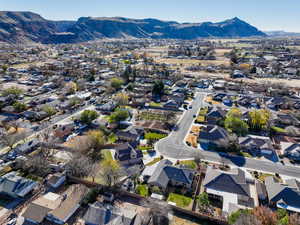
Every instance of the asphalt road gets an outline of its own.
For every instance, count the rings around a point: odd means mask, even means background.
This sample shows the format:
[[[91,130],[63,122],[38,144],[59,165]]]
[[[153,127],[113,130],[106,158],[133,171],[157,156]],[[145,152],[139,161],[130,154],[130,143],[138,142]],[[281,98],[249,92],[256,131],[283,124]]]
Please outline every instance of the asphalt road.
[[[185,111],[181,119],[177,124],[178,128],[174,131],[172,131],[170,135],[156,143],[155,147],[158,152],[162,155],[167,158],[179,160],[187,159],[191,159],[198,156],[204,161],[220,163],[244,168],[263,172],[283,175],[298,178],[300,179],[300,167],[282,165],[281,163],[274,163],[270,161],[261,160],[229,155],[224,153],[219,153],[210,151],[206,151],[187,146],[184,142],[185,137],[189,131],[191,125],[194,119],[193,115],[198,113],[198,110],[206,104],[204,101],[206,94],[198,92],[195,96],[195,98],[192,104],[192,108]]]

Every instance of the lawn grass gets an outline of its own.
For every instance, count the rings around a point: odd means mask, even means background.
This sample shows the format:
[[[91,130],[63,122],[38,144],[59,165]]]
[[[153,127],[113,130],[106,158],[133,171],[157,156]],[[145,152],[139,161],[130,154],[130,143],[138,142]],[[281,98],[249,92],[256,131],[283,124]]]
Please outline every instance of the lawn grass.
[[[104,160],[113,160],[113,158],[110,150],[102,150],[101,153]]]
[[[251,158],[253,158],[252,155],[248,154],[250,153],[245,152],[241,152],[238,154],[244,157]]]
[[[146,166],[150,166],[153,165],[161,160],[161,158],[154,158],[151,162],[147,163]]]
[[[202,115],[198,116],[195,122],[198,123],[204,123],[205,121],[205,116],[200,116]]]
[[[166,115],[161,113],[147,112],[141,112],[139,115],[139,119],[142,120],[153,120],[157,121],[166,122],[168,121],[168,119]]]
[[[111,133],[108,137],[108,142],[111,144],[115,143],[118,139],[118,137],[113,133]]]
[[[149,132],[145,134],[145,139],[150,140],[159,140],[166,137],[167,135],[168,134],[163,134],[151,132]]]
[[[272,176],[274,176],[272,174],[262,173],[260,175],[259,173],[258,180],[261,180],[259,181],[264,182],[267,177]]]
[[[185,161],[180,161],[179,164],[184,165],[191,169],[196,169],[197,167],[197,165],[195,161],[193,160],[183,160]]]
[[[149,192],[148,187],[145,183],[144,185],[138,185],[136,188],[136,193],[144,197],[145,197],[149,196]]]
[[[154,107],[160,107],[163,105],[161,103],[151,102],[150,101],[149,106]]]
[[[192,198],[187,197],[179,194],[171,193],[170,193],[167,201],[170,201],[176,203],[177,206],[180,207],[184,208],[188,207],[191,203],[192,202]]]
[[[140,146],[140,144],[137,148],[142,151],[151,150],[153,149],[153,146]]]
[[[273,126],[272,125],[271,130],[277,133],[286,133],[285,129],[279,127]]]

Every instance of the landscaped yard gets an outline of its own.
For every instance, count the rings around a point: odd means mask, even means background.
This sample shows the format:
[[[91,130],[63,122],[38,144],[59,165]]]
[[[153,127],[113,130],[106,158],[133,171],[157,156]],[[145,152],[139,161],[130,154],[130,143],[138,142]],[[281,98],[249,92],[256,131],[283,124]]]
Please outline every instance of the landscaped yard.
[[[248,154],[250,153],[244,152],[240,152],[239,154],[244,157],[251,158],[253,158],[252,155]]]
[[[177,206],[180,207],[184,208],[188,207],[191,203],[192,202],[192,198],[187,197],[179,194],[171,193],[170,193],[167,201],[170,201],[176,203]]]
[[[201,127],[199,126],[194,125],[193,127],[192,125],[191,131],[192,133],[199,134],[199,133],[201,129]]]
[[[101,152],[103,159],[108,160],[113,160],[113,158],[110,150],[102,150]]]
[[[183,160],[185,161],[180,161],[179,164],[184,165],[191,169],[196,169],[197,167],[197,165],[195,161],[193,160]]]
[[[198,123],[204,123],[205,121],[205,116],[199,116],[197,117],[195,122]]]
[[[149,192],[148,187],[145,183],[144,185],[138,185],[136,188],[136,193],[140,195],[145,197],[149,196]]]
[[[137,120],[154,120],[159,121],[166,122],[168,121],[170,116],[169,117],[167,113],[152,112],[150,111],[144,111],[140,113],[139,113],[137,118],[139,119]]]
[[[195,147],[193,148],[197,148],[198,145],[197,140],[198,140],[197,136],[193,134],[189,134],[186,139],[186,141],[189,145]]]
[[[154,158],[151,162],[147,163],[146,166],[150,166],[153,165],[161,160],[161,158]]]
[[[142,151],[152,150],[153,148],[153,146],[152,145],[148,146],[140,146],[140,144],[137,148]]]
[[[145,134],[145,139],[150,140],[158,140],[166,137],[167,135],[168,134],[163,134],[150,132]]]
[[[151,102],[150,101],[149,106],[156,107],[160,107],[163,105],[161,103]]]
[[[111,144],[115,143],[118,139],[118,137],[113,133],[111,133],[108,137],[108,142]]]
[[[213,100],[211,96],[207,96],[205,100],[207,102],[213,104],[220,104],[220,102],[216,101]]]

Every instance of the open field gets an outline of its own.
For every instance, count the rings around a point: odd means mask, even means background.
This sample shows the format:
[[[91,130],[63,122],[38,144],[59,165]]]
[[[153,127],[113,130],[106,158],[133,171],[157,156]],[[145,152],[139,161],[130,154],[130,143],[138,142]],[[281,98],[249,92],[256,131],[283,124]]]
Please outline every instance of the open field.
[[[155,61],[159,63],[163,63],[175,65],[180,66],[180,65],[187,66],[195,65],[199,65],[199,64],[203,66],[214,65],[224,65],[228,66],[230,64],[229,60],[206,60],[188,59],[163,58],[155,59]]]
[[[290,87],[298,87],[299,89],[300,85],[300,80],[291,79],[291,80],[286,79],[270,78],[255,78],[254,80],[250,79],[246,79],[244,80],[251,83],[252,82],[269,82],[282,84],[286,85]]]

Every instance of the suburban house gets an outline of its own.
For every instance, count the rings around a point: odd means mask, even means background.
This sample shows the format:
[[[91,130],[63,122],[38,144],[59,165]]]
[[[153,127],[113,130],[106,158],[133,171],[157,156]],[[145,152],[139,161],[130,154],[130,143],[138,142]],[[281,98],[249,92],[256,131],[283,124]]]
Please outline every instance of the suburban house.
[[[131,128],[131,129],[124,131],[117,131],[116,134],[118,138],[118,140],[120,140],[130,142],[137,142],[139,140],[140,136],[144,134],[144,129],[142,128]]]
[[[242,150],[249,153],[250,154],[255,157],[264,157],[277,163],[278,159],[278,158],[272,143],[269,137],[260,136],[252,135],[248,135],[245,137],[240,137],[239,139],[239,143]]]
[[[143,163],[143,156],[142,151],[134,149],[129,143],[123,143],[125,144],[121,144],[115,147],[115,159],[119,161],[122,166],[130,166],[139,164],[142,165]]]
[[[182,187],[187,189],[191,189],[194,180],[195,172],[194,170],[184,168],[180,168],[176,166],[173,166],[171,161],[170,161],[166,159],[159,162],[150,178],[148,180],[148,184],[152,186],[156,186],[160,188],[165,191],[169,185]]]
[[[64,194],[60,195],[55,193],[49,192],[30,203],[29,205],[22,215],[26,221],[36,224],[42,223],[45,219],[55,224],[65,224],[68,219],[73,215],[80,206],[80,202],[82,199],[87,189],[84,185],[72,185]]]
[[[16,172],[10,172],[0,177],[0,193],[1,195],[5,195],[14,198],[22,198],[26,196],[28,194],[38,185],[37,182],[18,176]]]
[[[46,112],[42,111],[37,112],[33,111],[26,111],[22,113],[22,116],[27,119],[31,121],[39,121],[44,119],[48,117],[48,114]]]
[[[203,149],[208,149],[214,147],[222,147],[222,144],[226,144],[229,143],[229,135],[225,129],[216,125],[208,125],[208,126],[201,128],[198,138],[198,141]]]
[[[225,117],[227,113],[225,110],[219,107],[215,107],[211,109],[209,113],[207,113],[206,118],[206,119],[209,124],[216,124],[217,121],[222,119],[225,118]]]
[[[18,146],[13,150],[19,153],[20,154],[26,154],[30,153],[36,149],[40,146],[40,141],[36,139],[34,139],[30,141],[23,144],[18,145]]]
[[[96,202],[94,203],[89,205],[89,207],[83,218],[84,224],[87,225],[111,225],[116,224],[121,225],[140,224],[134,222],[138,221],[138,216],[136,211],[132,209],[124,207],[119,207],[114,205],[101,203],[102,202]]]
[[[300,161],[300,144],[298,143],[285,142],[281,142],[281,147],[283,155],[284,155],[291,160],[296,161]]]
[[[54,174],[50,174],[47,180],[47,185],[51,188],[55,189],[61,186],[66,180],[66,174],[64,173],[58,173],[60,172]]]
[[[265,183],[268,195],[270,205],[285,209],[289,211],[294,212],[300,213],[300,183],[298,180],[292,179],[286,180],[286,184],[282,184],[276,181],[273,176],[270,176],[265,179]]]
[[[58,138],[62,139],[68,136],[73,132],[75,128],[75,124],[74,123],[71,123],[67,124],[63,124],[56,127],[53,131],[53,135]]]
[[[226,172],[209,166],[207,169],[205,178],[203,182],[204,190],[209,196],[209,198],[216,200],[222,204],[222,211],[229,214],[239,209],[252,208],[258,205],[258,201],[255,189],[255,184],[254,180],[250,174],[238,168],[232,169]]]
[[[102,105],[96,107],[98,108],[95,108],[105,114],[107,114],[113,111],[116,107],[117,106],[116,103],[112,102],[114,101],[110,101]]]
[[[274,120],[275,123],[279,125],[288,126],[298,126],[300,123],[298,119],[292,115],[290,114],[277,114],[275,119]]]
[[[180,106],[175,100],[168,100],[164,105],[163,103],[163,107],[166,109],[174,110],[178,110]]]

